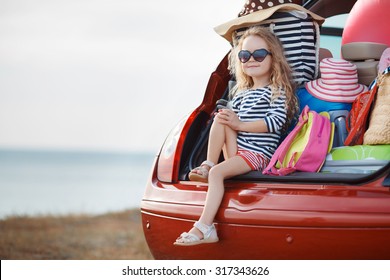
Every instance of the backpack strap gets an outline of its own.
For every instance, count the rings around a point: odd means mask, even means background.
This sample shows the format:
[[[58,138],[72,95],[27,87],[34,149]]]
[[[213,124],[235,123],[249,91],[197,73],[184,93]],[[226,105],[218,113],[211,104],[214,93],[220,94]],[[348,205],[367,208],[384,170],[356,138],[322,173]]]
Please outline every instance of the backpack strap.
[[[294,157],[291,158],[287,168],[281,168],[278,170],[275,166],[278,162],[282,166],[283,161],[289,149],[297,134],[300,132],[302,128],[308,121],[309,108],[306,104],[299,117],[298,123],[294,128],[287,136],[277,149],[271,159],[269,164],[263,172],[263,174],[270,174],[284,176],[296,170],[292,167]]]

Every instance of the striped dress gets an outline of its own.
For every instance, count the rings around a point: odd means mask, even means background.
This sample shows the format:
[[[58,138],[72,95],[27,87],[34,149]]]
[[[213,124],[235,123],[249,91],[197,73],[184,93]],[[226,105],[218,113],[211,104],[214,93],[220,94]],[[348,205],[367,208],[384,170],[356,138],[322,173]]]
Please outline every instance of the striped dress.
[[[268,128],[268,133],[252,133],[239,131],[237,138],[238,148],[264,154],[266,157],[271,158],[279,143],[281,132],[281,128],[287,120],[285,102],[286,97],[283,93],[278,97],[271,101],[272,92],[270,87],[268,86],[263,88],[252,90],[247,90],[236,94],[232,101],[233,110],[238,116],[240,120],[246,122],[253,121],[264,120]]]

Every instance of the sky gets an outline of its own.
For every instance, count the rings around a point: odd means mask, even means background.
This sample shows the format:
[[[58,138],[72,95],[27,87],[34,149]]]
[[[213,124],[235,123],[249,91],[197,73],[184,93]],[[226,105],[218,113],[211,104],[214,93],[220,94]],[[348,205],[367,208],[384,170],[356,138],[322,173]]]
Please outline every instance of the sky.
[[[236,17],[245,0],[204,0],[192,1],[166,0],[133,1],[125,0],[0,0],[0,148],[17,148],[119,151],[158,151],[170,129],[180,120],[200,104],[210,75],[230,48],[229,43],[213,31],[214,27]]]
[[[210,75],[230,49],[229,43],[214,32],[214,27],[235,18],[246,0],[206,0],[190,1],[168,0],[164,1],[152,0],[145,1],[121,0],[0,0],[0,149],[9,148],[84,150],[103,151],[140,151],[157,152],[171,129],[201,103]]]

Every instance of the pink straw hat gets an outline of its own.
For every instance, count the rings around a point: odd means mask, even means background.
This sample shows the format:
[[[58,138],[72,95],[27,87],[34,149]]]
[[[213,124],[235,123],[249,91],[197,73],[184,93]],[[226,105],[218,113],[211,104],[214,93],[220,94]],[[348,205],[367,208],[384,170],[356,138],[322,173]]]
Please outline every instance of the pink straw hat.
[[[366,86],[358,83],[357,66],[343,59],[329,58],[325,58],[320,63],[321,78],[307,83],[306,88],[310,94],[322,100],[333,102],[343,102],[352,103],[359,94],[369,90]]]

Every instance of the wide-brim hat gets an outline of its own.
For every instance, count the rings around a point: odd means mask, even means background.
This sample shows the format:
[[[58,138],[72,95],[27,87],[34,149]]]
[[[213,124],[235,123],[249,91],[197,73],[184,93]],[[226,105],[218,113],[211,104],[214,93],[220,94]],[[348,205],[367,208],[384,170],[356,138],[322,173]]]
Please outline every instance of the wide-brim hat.
[[[239,17],[234,19],[215,27],[214,30],[220,35],[230,42],[233,42],[233,37],[234,31],[244,28],[259,24],[267,19],[269,19],[274,13],[279,12],[302,11],[308,14],[317,22],[321,25],[325,20],[324,18],[306,9],[299,5],[293,3],[289,3],[281,4],[281,1],[259,1],[258,6],[254,10],[249,9],[244,12],[245,6]],[[272,2],[272,7],[267,5]]]
[[[357,66],[343,59],[331,58],[325,58],[320,63],[320,68],[321,78],[307,83],[306,88],[310,94],[322,100],[333,102],[343,102],[352,103],[359,94],[369,90],[366,86],[358,83]]]

